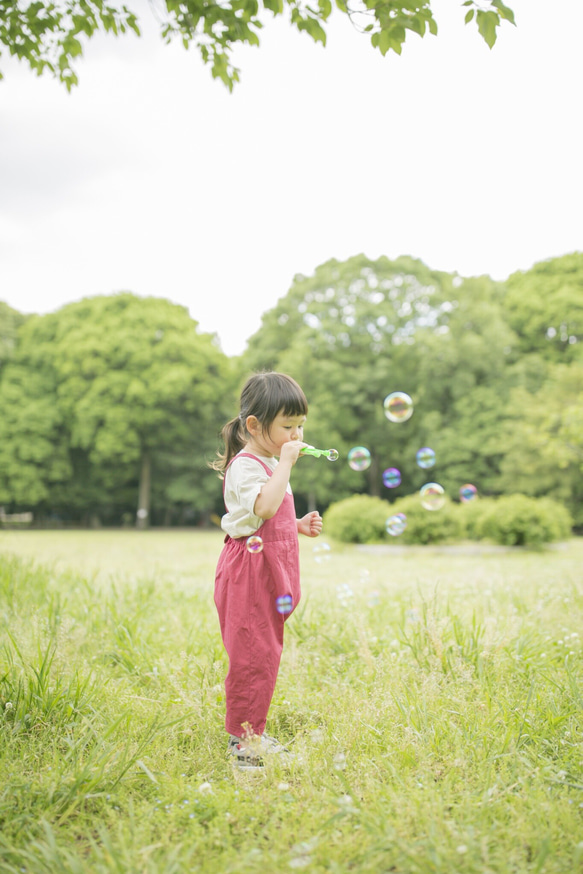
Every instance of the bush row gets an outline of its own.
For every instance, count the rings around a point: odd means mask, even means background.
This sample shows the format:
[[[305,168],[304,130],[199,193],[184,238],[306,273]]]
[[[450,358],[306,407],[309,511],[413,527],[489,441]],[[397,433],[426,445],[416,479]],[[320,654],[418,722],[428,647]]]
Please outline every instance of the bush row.
[[[400,542],[407,544],[423,544],[452,542],[465,539],[478,540],[490,540],[498,544],[540,546],[546,543],[569,539],[573,522],[568,510],[561,504],[548,498],[533,498],[518,493],[498,498],[476,498],[466,504],[456,504],[447,499],[442,509],[430,511],[422,507],[419,495],[415,494],[391,502],[366,495],[355,495],[331,505],[324,515],[325,532],[341,542],[360,543]],[[397,538],[386,531],[387,518],[401,512],[407,517],[407,527]]]

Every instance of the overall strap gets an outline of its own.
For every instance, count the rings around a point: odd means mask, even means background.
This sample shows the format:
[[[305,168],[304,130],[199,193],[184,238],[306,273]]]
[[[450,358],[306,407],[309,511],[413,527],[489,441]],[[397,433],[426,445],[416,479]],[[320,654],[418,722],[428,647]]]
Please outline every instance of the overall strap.
[[[269,477],[272,475],[273,471],[258,457],[250,453],[240,452],[232,458],[224,473],[222,485],[223,497],[224,498],[225,487],[226,481],[226,475],[227,471],[232,463],[238,458],[243,457],[248,457],[253,459],[257,461],[264,469]]]
[[[237,458],[246,457],[251,458],[259,462],[269,476],[273,473],[273,470],[266,465],[260,458],[250,453],[240,452],[232,459],[228,466]]]

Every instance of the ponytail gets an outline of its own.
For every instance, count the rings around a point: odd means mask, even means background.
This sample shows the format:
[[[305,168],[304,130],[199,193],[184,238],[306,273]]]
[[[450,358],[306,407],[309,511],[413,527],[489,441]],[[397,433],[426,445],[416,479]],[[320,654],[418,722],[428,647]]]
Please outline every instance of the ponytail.
[[[245,428],[239,416],[237,416],[226,423],[222,429],[221,434],[226,450],[222,453],[218,452],[217,457],[214,461],[209,463],[210,467],[219,472],[220,477],[224,479],[224,474],[230,462],[244,447],[247,440],[247,436]]]

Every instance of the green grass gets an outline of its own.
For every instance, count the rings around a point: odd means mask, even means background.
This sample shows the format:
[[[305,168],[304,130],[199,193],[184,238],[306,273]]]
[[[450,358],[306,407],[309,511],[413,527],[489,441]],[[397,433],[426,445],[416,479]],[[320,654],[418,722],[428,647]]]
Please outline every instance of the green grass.
[[[283,662],[267,729],[294,748],[297,760],[288,772],[274,766],[259,776],[233,774],[225,755],[223,681],[227,666],[212,600],[214,567],[222,544],[220,532],[0,532],[0,872],[118,872],[122,874],[202,872],[363,872],[369,874],[502,874],[513,872],[583,872],[583,541],[577,540],[552,551],[489,550],[481,554],[425,548],[370,550],[333,544],[329,560],[318,563],[309,541],[302,541],[303,602],[288,623]]]

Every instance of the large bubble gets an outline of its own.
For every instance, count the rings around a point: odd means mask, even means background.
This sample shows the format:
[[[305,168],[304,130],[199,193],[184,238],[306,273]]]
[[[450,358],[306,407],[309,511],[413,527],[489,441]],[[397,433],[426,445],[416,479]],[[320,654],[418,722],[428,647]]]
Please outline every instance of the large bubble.
[[[407,526],[407,519],[405,513],[397,513],[388,518],[385,524],[387,533],[393,536],[397,536],[403,533]]]
[[[474,499],[477,495],[477,488],[472,484],[466,483],[460,487],[459,493],[460,495],[460,500],[465,503],[466,503]]]
[[[419,467],[423,469],[427,469],[433,467],[435,463],[435,451],[428,447],[423,447],[418,450],[416,454],[416,460]]]
[[[384,408],[385,416],[392,422],[399,423],[407,421],[413,415],[413,402],[410,396],[403,392],[398,391],[390,394],[384,399]]]
[[[382,475],[383,483],[387,488],[395,488],[399,486],[401,482],[401,475],[400,471],[396,468],[388,468],[384,470]]]
[[[348,463],[351,468],[356,471],[363,471],[369,468],[371,463],[371,456],[370,452],[366,447],[360,446],[355,446],[348,453]]]
[[[257,535],[253,535],[247,538],[246,545],[247,551],[252,554],[257,554],[263,551],[263,542],[261,537]]]
[[[443,487],[437,483],[431,482],[423,485],[420,490],[421,504],[425,509],[433,511],[441,509],[445,504],[445,493]]]
[[[334,461],[338,460],[339,456],[339,454],[338,450],[334,449],[329,449],[326,456],[328,461]]]

